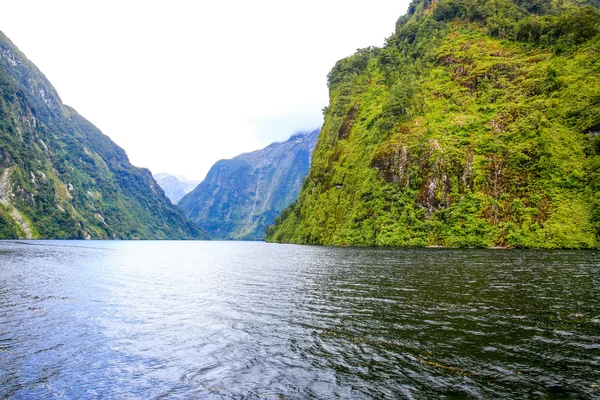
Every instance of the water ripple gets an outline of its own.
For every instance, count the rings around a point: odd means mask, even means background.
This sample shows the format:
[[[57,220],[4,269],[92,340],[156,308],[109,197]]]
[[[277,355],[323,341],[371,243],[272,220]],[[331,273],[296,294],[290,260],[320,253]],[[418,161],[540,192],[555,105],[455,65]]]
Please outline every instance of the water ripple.
[[[598,398],[600,394],[600,254],[596,252],[512,251],[423,249],[401,250],[284,246],[258,243],[203,242],[74,242],[0,242],[0,398],[77,398],[326,399],[435,398],[515,398],[546,397]]]

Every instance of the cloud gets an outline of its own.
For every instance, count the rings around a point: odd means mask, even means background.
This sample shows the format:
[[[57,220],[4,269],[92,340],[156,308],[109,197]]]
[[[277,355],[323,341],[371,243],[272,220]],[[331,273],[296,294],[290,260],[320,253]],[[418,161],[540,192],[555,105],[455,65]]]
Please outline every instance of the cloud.
[[[306,132],[310,132],[321,127],[323,120],[322,116],[311,112],[304,112],[292,113],[284,114],[286,113],[277,114],[265,117],[259,117],[253,120],[254,128],[257,139],[263,142],[285,141],[294,133]]]

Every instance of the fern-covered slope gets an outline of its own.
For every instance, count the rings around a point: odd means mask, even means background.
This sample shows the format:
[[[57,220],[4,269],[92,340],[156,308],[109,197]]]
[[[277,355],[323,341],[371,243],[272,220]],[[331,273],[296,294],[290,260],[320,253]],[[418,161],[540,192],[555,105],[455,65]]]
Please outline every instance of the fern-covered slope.
[[[485,246],[571,248],[599,248],[600,223],[600,15],[595,1],[421,0],[414,1],[383,49],[369,48],[338,62],[329,75],[330,101],[309,174],[297,203],[285,210],[268,233],[267,241],[343,245],[410,246]]]
[[[171,204],[147,169],[132,167],[125,152],[89,122],[67,106],[63,105],[56,91],[44,76],[4,35],[0,32],[0,238],[112,238],[163,239],[206,238],[206,234],[197,226],[187,219],[181,210]]]

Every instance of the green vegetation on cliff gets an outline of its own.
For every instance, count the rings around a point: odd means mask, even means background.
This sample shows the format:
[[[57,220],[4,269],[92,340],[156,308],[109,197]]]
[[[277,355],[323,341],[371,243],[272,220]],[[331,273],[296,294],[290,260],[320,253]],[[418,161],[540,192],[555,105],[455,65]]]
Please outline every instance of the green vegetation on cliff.
[[[206,238],[205,232],[186,218],[182,211],[171,204],[148,171],[131,165],[125,152],[75,111],[62,103],[54,88],[43,75],[4,35],[0,32],[0,239],[19,238],[80,239],[86,238],[155,239]]]
[[[266,236],[269,241],[318,244],[396,246],[491,246],[569,248],[599,248],[600,242],[600,14],[596,1],[418,0],[412,3],[407,14],[399,19],[396,30],[383,47],[363,49],[336,64],[329,75],[330,104],[325,110],[325,121],[309,173],[297,202],[283,212]]]

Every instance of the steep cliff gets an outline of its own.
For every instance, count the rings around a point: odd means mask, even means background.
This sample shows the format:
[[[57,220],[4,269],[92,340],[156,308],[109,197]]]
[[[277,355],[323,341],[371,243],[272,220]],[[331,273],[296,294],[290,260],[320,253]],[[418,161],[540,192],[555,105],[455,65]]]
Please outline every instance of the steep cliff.
[[[266,237],[269,241],[345,245],[408,246],[440,245],[444,246],[584,248],[597,248],[600,243],[600,19],[596,1],[418,0],[412,3],[407,14],[399,19],[396,29],[383,48],[368,48],[338,62],[328,76],[330,102],[309,175],[296,204],[284,211]]]
[[[153,177],[164,191],[166,195],[171,201],[173,204],[177,204],[185,195],[193,190],[201,181],[193,181],[182,177],[164,173],[157,173],[152,175]]]
[[[294,135],[288,141],[281,143],[274,143],[263,149],[239,155],[229,160],[220,160],[211,168],[205,180],[179,202],[179,206],[185,210],[190,218],[201,226],[214,238],[226,239],[263,240],[265,227],[273,223],[277,215],[287,206],[296,199],[302,185],[302,181],[308,172],[311,158],[319,131]]]
[[[0,32],[0,238],[124,238],[157,239],[206,238],[205,232],[186,218],[182,211],[171,204],[147,170],[131,165],[125,152],[73,109],[63,104],[56,91],[44,75]]]

